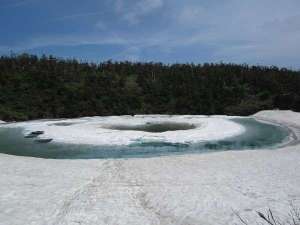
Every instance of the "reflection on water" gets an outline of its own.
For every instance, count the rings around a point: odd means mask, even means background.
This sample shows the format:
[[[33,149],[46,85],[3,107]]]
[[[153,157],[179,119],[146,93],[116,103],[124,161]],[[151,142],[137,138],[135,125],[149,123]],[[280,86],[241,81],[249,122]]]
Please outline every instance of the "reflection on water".
[[[201,153],[215,151],[237,150],[250,149],[259,149],[265,147],[274,148],[285,141],[286,141],[290,134],[288,130],[284,128],[270,124],[262,123],[253,119],[245,118],[233,119],[233,121],[241,124],[246,127],[246,132],[238,136],[217,141],[204,142],[195,144],[187,143],[146,142],[139,141],[129,146],[115,147],[80,145],[49,143],[40,143],[31,138],[26,138],[25,139],[21,128],[5,128],[5,126],[0,127],[0,152],[9,154],[45,158],[70,159],[114,158],[151,157],[174,154]],[[62,126],[67,126],[70,124],[58,124]],[[154,127],[156,132],[157,127]]]

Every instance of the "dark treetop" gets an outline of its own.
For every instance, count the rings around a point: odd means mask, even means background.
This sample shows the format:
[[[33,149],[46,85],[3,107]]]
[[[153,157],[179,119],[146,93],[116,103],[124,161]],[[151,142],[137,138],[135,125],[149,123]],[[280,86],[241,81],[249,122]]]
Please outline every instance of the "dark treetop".
[[[40,118],[78,117],[83,116],[135,114],[207,114],[249,115],[264,109],[288,109],[300,111],[300,72],[274,67],[253,66],[229,64],[177,64],[167,65],[160,63],[105,62],[99,64],[85,63],[74,60],[64,60],[46,56],[40,57],[25,54],[14,56],[1,56],[0,61],[0,120],[26,120]]]

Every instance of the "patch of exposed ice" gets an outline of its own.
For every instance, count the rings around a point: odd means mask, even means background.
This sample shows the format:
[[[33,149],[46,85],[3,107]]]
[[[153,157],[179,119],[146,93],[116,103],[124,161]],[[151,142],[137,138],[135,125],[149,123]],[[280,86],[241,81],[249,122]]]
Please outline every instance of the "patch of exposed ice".
[[[243,126],[229,119],[233,117],[221,116],[216,117],[198,116],[180,116],[158,115],[140,115],[136,116],[121,116],[99,117],[88,117],[73,119],[69,119],[57,121],[47,120],[41,120],[9,124],[10,127],[20,127],[24,128],[24,135],[34,131],[44,131],[44,135],[39,136],[45,138],[53,138],[55,142],[75,144],[106,145],[129,145],[135,143],[136,140],[142,141],[165,142],[181,144],[188,143],[194,143],[211,140],[218,140],[239,135],[246,130]],[[158,133],[152,133],[143,131],[127,130],[118,130],[108,129],[112,126],[139,126],[149,123],[187,123],[196,127],[193,129],[185,130],[169,131]]]

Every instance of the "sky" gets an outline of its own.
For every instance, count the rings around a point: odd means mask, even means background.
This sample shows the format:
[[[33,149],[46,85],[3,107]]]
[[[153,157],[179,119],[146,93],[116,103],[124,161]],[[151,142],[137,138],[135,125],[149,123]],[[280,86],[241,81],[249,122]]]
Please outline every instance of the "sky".
[[[300,69],[300,0],[173,0],[14,0],[0,0],[0,54],[21,53],[26,52],[32,54],[51,54],[58,57],[80,59],[86,61],[100,62],[105,60],[158,61],[165,63],[186,63],[223,62],[271,65],[296,69]]]

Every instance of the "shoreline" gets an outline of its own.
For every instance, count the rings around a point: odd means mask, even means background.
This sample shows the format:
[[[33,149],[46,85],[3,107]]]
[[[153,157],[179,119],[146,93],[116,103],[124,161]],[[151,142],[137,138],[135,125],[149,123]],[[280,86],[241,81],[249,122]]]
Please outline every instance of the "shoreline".
[[[282,143],[278,144],[277,149],[283,148],[285,147],[299,145],[300,143],[300,127],[295,127],[281,123],[276,122],[278,121],[273,120],[269,120],[265,118],[254,117],[250,117],[250,118],[254,118],[255,120],[260,121],[264,123],[268,123],[274,125],[279,126],[289,131],[290,134],[288,140],[287,140]]]
[[[292,136],[292,140],[288,141],[286,142],[288,143],[283,143],[283,145],[280,145],[279,148],[281,148],[289,146],[294,146],[300,144],[300,125],[298,126],[297,126],[293,124],[288,124],[281,121],[279,121],[275,119],[270,119],[263,116],[256,116],[255,114],[250,117],[251,118],[253,118],[259,121],[270,123],[274,125],[280,126],[286,129],[290,132]]]

